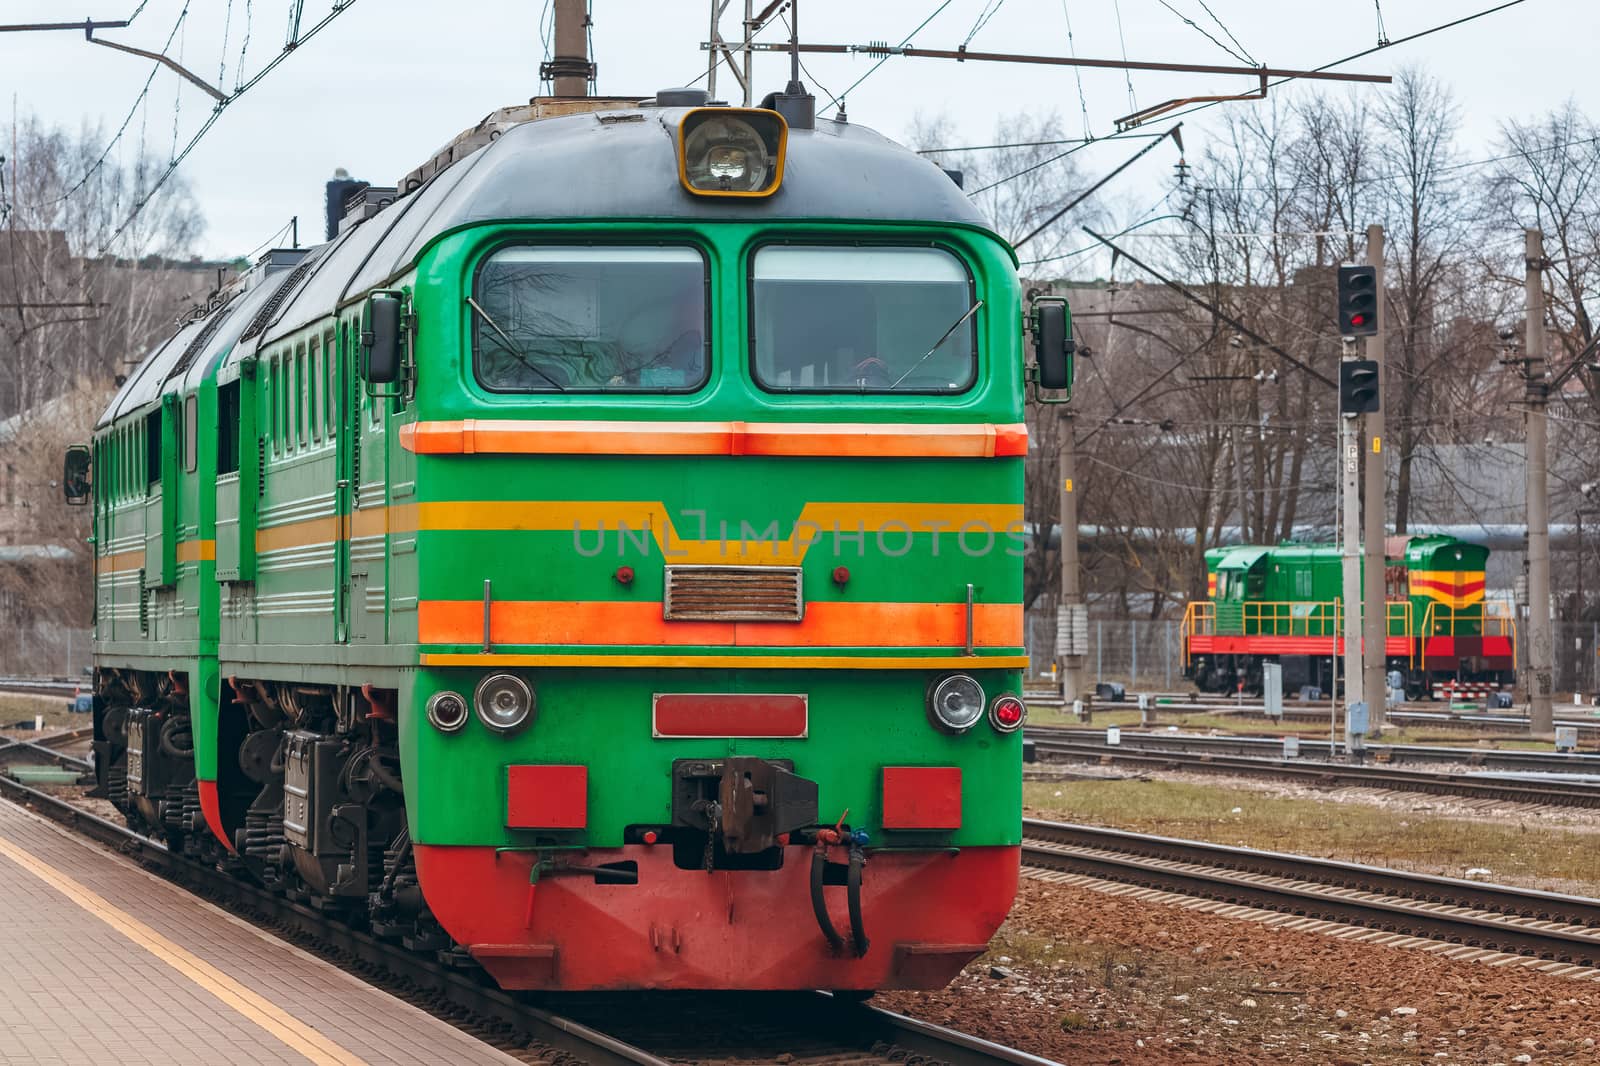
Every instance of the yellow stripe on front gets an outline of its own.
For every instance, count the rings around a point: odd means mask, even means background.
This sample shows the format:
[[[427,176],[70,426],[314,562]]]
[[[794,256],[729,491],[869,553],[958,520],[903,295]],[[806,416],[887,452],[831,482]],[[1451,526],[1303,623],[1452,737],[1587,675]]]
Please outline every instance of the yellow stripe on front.
[[[964,669],[1027,669],[1029,656],[978,656],[910,657],[738,655],[561,654],[425,653],[420,656],[422,666],[441,667],[562,667],[837,669]]]
[[[0,838],[0,853],[30,874],[59,891],[66,898],[178,972],[317,1066],[365,1066],[364,1061],[220,970],[165,937],[62,872],[13,843]]]
[[[992,537],[1001,546],[1009,531],[1021,532],[1022,505],[858,502],[807,502],[793,526],[705,522],[705,529],[678,530],[662,501],[447,501],[416,504],[415,526],[418,530],[571,532],[575,536],[625,532],[650,535],[666,559],[675,563],[743,562],[793,565],[803,560],[810,545],[827,536],[862,533],[894,539],[896,549],[912,534],[945,533]]]

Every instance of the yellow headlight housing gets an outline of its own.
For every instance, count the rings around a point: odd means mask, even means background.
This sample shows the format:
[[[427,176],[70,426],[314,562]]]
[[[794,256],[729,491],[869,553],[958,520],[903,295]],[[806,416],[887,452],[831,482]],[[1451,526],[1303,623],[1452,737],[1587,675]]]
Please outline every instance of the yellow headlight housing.
[[[680,180],[686,191],[699,196],[762,197],[771,196],[781,186],[788,128],[783,116],[772,110],[716,107],[689,110],[680,122],[678,140]]]

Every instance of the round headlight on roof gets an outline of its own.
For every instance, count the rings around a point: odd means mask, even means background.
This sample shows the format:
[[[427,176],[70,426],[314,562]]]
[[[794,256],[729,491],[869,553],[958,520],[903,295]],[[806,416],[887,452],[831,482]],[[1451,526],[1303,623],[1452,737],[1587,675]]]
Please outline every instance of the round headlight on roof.
[[[765,196],[775,191],[781,181],[787,127],[781,115],[767,110],[717,107],[692,110],[683,117],[679,134],[681,178],[687,190],[698,195]]]
[[[500,673],[486,676],[478,685],[474,694],[474,707],[481,722],[493,731],[509,734],[525,726],[533,714],[536,704],[534,693],[526,682],[515,675]]]
[[[977,723],[985,713],[985,695],[981,686],[976,680],[966,675],[957,674],[945,677],[935,684],[930,693],[928,703],[930,716],[936,726],[950,733],[963,733]]]

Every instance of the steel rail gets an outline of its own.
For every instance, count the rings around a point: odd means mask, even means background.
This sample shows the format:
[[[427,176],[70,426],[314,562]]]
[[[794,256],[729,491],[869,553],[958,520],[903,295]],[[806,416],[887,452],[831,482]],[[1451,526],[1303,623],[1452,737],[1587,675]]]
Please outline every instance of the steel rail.
[[[1324,762],[1183,752],[1128,751],[1112,745],[1032,738],[1038,755],[1052,755],[1168,769],[1295,779],[1320,784],[1351,784],[1400,791],[1572,807],[1600,807],[1600,785],[1520,780],[1499,781],[1468,775]]]
[[[167,879],[255,911],[270,922],[307,937],[320,946],[355,958],[477,1017],[498,1024],[586,1063],[668,1066],[679,1057],[666,1057],[569,1016],[529,1002],[524,994],[509,993],[482,982],[476,976],[346,926],[314,910],[167,849],[162,843],[0,774],[0,795],[160,871]],[[769,1034],[778,1044],[802,1036],[837,1041],[839,1055],[861,1062],[929,1061],[959,1066],[1052,1066],[1050,1060],[930,1023],[826,993],[798,993],[795,1002],[774,1013],[793,1019],[794,1029]],[[596,1014],[612,1018],[618,1001],[614,999]],[[829,1023],[819,1027],[819,1013]],[[769,1052],[779,1056],[787,1047]]]
[[[1115,881],[1266,909],[1590,966],[1600,965],[1600,900],[1408,872],[1325,859],[1133,833],[1096,827],[1025,819],[1023,853],[1026,865],[1085,874]]]
[[[1368,743],[1366,752],[1381,763],[1435,763],[1550,773],[1600,773],[1600,754],[1459,747],[1439,745]],[[1279,737],[1141,732],[1125,726],[1120,733],[1120,746],[1145,751],[1223,754],[1272,757],[1281,755],[1284,741]],[[1060,740],[1082,743],[1104,743],[1105,729],[1046,726],[1029,726],[1024,733],[1027,739],[1038,741]],[[1333,746],[1325,739],[1300,737],[1298,743],[1302,758],[1326,758]]]
[[[9,754],[24,755],[45,759],[65,769],[77,770],[81,772],[93,772],[94,766],[90,761],[55,750],[56,745],[84,739],[92,734],[92,727],[85,727],[77,730],[56,734],[39,741],[0,739],[0,758]]]

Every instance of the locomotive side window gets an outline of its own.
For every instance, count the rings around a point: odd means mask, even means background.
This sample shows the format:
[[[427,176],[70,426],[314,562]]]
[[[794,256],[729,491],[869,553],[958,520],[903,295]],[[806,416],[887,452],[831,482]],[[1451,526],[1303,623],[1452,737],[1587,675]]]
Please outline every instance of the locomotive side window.
[[[708,269],[699,251],[684,247],[582,247],[516,246],[497,251],[480,267],[469,312],[473,325],[475,371],[481,384],[494,392],[684,392],[703,385],[709,373]]]
[[[239,471],[240,451],[240,388],[238,380],[234,380],[218,388],[218,407],[217,474],[233,473]]]
[[[308,411],[311,439],[314,444],[322,440],[322,407],[325,402],[322,386],[320,339],[314,336],[309,343],[307,359],[309,404]]]
[[[976,378],[976,302],[969,273],[955,256],[937,247],[775,246],[762,247],[755,255],[752,274],[752,348],[755,379],[769,391],[887,393],[957,393],[969,388]]]
[[[192,473],[196,471],[198,447],[198,422],[197,399],[196,395],[189,395],[184,402],[184,422],[182,435],[183,465],[185,472]]]
[[[146,469],[146,486],[154,486],[159,484],[161,477],[161,454],[162,450],[161,429],[161,415],[159,409],[144,418]]]
[[[270,358],[268,380],[268,386],[266,390],[265,401],[268,413],[268,435],[271,439],[273,455],[278,455],[281,449],[280,422],[278,414],[279,397],[281,393],[280,365],[278,357],[275,353]]]

